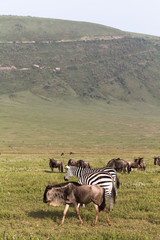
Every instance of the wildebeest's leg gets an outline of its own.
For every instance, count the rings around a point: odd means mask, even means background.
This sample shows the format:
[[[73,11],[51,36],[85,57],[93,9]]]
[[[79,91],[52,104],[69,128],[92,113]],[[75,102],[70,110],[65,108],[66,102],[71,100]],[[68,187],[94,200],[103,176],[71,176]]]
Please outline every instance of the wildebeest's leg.
[[[98,220],[99,214],[99,209],[98,205],[94,204],[96,211],[96,218],[94,224],[93,222],[93,226],[95,226]]]
[[[105,209],[104,209],[106,213],[107,222],[110,227],[111,224],[109,218],[108,210],[106,206]]]
[[[78,205],[75,203],[74,206],[78,217],[81,223],[82,225],[83,223],[83,222],[80,216],[79,211]]]
[[[63,164],[61,164],[61,171],[63,174]]]
[[[65,217],[69,207],[69,204],[66,204],[63,214],[63,219],[62,217],[61,225],[63,225]]]

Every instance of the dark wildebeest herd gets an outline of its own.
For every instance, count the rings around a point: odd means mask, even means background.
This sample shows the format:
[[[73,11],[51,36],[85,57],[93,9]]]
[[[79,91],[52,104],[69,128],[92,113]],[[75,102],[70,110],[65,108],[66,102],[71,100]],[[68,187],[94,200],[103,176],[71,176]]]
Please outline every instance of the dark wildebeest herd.
[[[99,212],[103,210],[105,211],[108,225],[110,225],[109,214],[106,205],[106,197],[109,202],[110,210],[113,210],[113,204],[115,202],[117,195],[117,190],[120,184],[118,177],[117,172],[125,173],[129,173],[133,170],[146,170],[146,164],[142,157],[135,158],[133,162],[129,162],[119,158],[113,159],[109,161],[105,167],[93,169],[87,161],[80,160],[76,161],[72,159],[69,160],[67,165],[65,169],[66,171],[64,178],[66,182],[70,177],[74,176],[78,177],[78,182],[61,183],[57,185],[48,184],[45,190],[44,194],[43,201],[49,205],[56,206],[63,204],[65,204],[65,208],[63,214],[61,225],[63,224],[66,215],[69,207],[72,204],[74,207],[81,224],[83,224],[79,211],[79,206],[87,204],[93,202],[96,210],[96,217],[93,226],[97,223]],[[53,173],[54,168],[58,168],[59,172],[63,173],[63,163],[59,160],[52,159],[49,160],[49,165]],[[160,166],[160,157],[154,157],[154,165]],[[61,154],[62,157],[65,154]]]

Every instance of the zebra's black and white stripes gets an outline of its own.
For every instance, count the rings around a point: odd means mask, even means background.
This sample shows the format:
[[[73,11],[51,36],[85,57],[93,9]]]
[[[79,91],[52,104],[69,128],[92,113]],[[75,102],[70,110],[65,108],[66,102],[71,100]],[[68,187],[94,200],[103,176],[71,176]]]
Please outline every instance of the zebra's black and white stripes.
[[[109,172],[105,171],[97,171],[86,174],[86,172],[83,172],[83,169],[74,167],[72,166],[67,166],[67,171],[65,176],[65,180],[67,180],[72,176],[74,175],[78,177],[79,178],[78,183],[82,184],[93,185],[98,185],[104,188],[105,190],[105,194],[110,204],[110,208],[112,211],[113,207],[113,202],[115,202],[116,194],[117,194],[117,190],[115,185],[114,180],[112,176]],[[113,196],[113,200],[112,198]]]
[[[82,175],[89,174],[95,172],[100,172],[102,171],[107,172],[111,174],[114,180],[116,186],[118,189],[120,184],[116,170],[108,167],[99,168],[95,169],[86,169],[78,167],[72,166],[67,166],[66,169],[67,167],[67,171],[65,177],[67,179],[68,179],[73,176],[77,176],[78,178],[82,176]]]

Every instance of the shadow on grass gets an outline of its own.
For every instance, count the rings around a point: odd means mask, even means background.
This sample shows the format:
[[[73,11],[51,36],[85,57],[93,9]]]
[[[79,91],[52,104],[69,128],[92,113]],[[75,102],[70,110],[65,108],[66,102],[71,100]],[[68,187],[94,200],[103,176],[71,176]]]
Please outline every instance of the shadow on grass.
[[[42,219],[50,218],[51,219],[55,222],[57,222],[58,219],[59,223],[62,219],[63,215],[63,210],[58,210],[60,211],[56,210],[52,211],[51,210],[47,211],[41,210],[37,210],[39,211],[32,211],[27,213],[29,217]],[[67,218],[77,217],[76,216],[76,212],[69,212],[68,210],[66,217]]]
[[[58,173],[63,174],[64,172],[63,173],[58,171],[56,172],[57,171],[53,171],[53,172],[48,170],[44,170],[44,172],[49,173]]]

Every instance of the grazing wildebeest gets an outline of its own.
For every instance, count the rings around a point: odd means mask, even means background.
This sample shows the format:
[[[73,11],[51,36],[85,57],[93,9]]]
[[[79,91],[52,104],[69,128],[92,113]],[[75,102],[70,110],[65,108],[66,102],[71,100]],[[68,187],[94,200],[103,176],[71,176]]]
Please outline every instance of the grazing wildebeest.
[[[69,166],[73,166],[85,168],[91,168],[89,162],[81,160],[76,161],[72,159],[69,160],[67,165]]]
[[[72,203],[74,205],[76,212],[81,223],[82,224],[84,223],[83,222],[80,216],[78,207],[78,203],[83,204],[87,204],[91,202],[93,202],[96,210],[96,218],[94,222],[94,226],[96,224],[98,219],[99,213],[100,211],[105,210],[106,214],[107,220],[108,225],[110,225],[109,217],[107,208],[105,202],[105,194],[104,189],[96,185],[82,185],[75,182],[71,182],[67,183],[63,183],[58,185],[48,185],[45,190],[43,199],[44,203],[45,203],[49,204],[47,205],[58,206],[62,204],[65,204],[65,208],[63,213],[63,217],[61,222],[61,226],[64,222],[64,220],[69,207]]]
[[[64,153],[62,151],[61,156],[64,156]]]
[[[160,166],[160,157],[154,157],[154,165]]]
[[[115,200],[117,195],[117,189],[115,185],[114,180],[112,176],[109,172],[104,171],[92,172],[88,174],[81,175],[81,177],[79,177],[79,173],[81,169],[82,168],[78,168],[77,167],[78,171],[74,171],[72,170],[76,167],[72,166],[67,166],[66,169],[67,170],[64,178],[67,182],[69,178],[74,175],[78,177],[78,183],[86,185],[98,185],[104,188],[105,190],[105,195],[107,198],[109,202],[110,206],[110,210],[113,210],[113,201],[115,204]]]
[[[63,163],[61,161],[53,159],[50,159],[49,161],[49,165],[51,169],[52,173],[54,168],[58,168],[59,172],[63,172]]]
[[[140,165],[140,169],[145,170],[146,170],[146,162],[143,161]]]
[[[107,167],[113,168],[117,171],[123,172],[123,173],[127,172],[130,173],[131,169],[130,170],[129,164],[128,162],[122,159],[118,158],[116,159],[114,159],[110,160],[106,166]]]
[[[138,167],[138,163],[133,161],[134,162],[128,162],[129,164],[129,166],[131,170],[136,169],[137,171]]]
[[[77,162],[75,160],[71,159],[70,158],[67,165],[70,166],[76,166],[77,168]]]
[[[134,158],[134,162],[138,164],[138,169],[145,170],[146,168],[146,164],[143,159],[143,157],[139,157],[135,159]]]
[[[86,168],[91,168],[89,162],[81,160],[78,160],[77,163],[77,167]]]
[[[142,162],[143,158],[135,158],[133,162],[128,162],[131,169],[132,170],[133,169],[137,169],[135,170],[140,169],[140,163]]]

